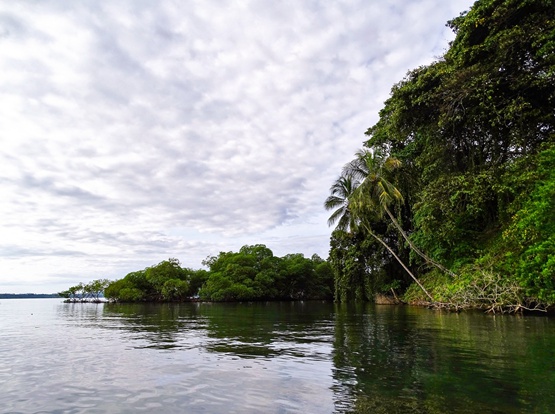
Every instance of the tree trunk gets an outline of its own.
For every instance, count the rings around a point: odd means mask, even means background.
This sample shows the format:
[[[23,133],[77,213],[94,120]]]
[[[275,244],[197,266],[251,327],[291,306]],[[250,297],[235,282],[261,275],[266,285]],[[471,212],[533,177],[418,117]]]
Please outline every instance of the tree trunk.
[[[407,242],[413,251],[414,251],[427,262],[432,264],[444,272],[448,274],[453,277],[456,277],[457,275],[442,265],[436,262],[424,253],[417,248],[414,244],[409,238],[408,236],[394,217],[390,210],[385,205],[384,207],[386,212],[392,221],[395,226],[399,231]]]
[[[379,237],[370,230],[370,228],[365,225],[364,226],[371,236],[383,245],[394,257],[404,269],[411,277],[428,297],[432,301],[430,302],[435,302],[434,298],[430,294],[415,276],[402,261],[391,248],[387,243],[386,243]]]

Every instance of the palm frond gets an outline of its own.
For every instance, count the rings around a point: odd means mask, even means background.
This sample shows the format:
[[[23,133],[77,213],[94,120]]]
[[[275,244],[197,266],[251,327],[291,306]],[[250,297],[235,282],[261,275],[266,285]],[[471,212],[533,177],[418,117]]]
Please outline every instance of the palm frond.
[[[331,226],[337,223],[336,228],[337,230],[348,231],[351,226],[352,226],[353,220],[350,209],[350,197],[359,185],[359,181],[348,175],[342,174],[332,185],[330,188],[330,196],[324,201],[324,207],[328,210],[336,209],[328,219],[328,225]]]
[[[332,195],[327,198],[324,203],[324,206],[326,210],[330,210],[342,205],[345,203],[345,199],[343,198]]]
[[[332,226],[334,224],[339,220],[340,222],[341,217],[344,213],[344,209],[342,208],[335,210],[329,218],[328,221],[328,226]]]

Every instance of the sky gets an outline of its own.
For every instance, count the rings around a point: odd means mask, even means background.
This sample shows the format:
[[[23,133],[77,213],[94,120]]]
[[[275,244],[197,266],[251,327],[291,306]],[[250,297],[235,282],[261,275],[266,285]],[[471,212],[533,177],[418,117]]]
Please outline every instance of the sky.
[[[98,278],[116,279],[170,258],[177,258],[185,268],[201,269],[203,260],[222,251],[237,251],[244,245],[265,244],[277,257],[296,252],[328,258],[330,230],[323,203],[335,178],[365,140],[364,132],[376,122],[393,84],[401,81],[408,71],[439,59],[454,36],[445,23],[471,7],[472,0],[273,0],[206,0],[36,1],[20,0],[0,2],[0,293],[51,293]]]

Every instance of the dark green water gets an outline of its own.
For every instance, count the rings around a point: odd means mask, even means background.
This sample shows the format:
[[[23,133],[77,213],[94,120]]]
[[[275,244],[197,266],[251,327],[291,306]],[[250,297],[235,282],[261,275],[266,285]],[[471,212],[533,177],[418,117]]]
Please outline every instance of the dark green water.
[[[65,304],[55,298],[0,301],[0,413],[128,413],[157,411],[161,413],[328,413],[337,412],[400,413],[555,413],[555,319],[539,316],[495,316],[478,313],[451,314],[410,307],[371,306],[343,307],[321,302],[285,303],[121,305],[113,304]]]

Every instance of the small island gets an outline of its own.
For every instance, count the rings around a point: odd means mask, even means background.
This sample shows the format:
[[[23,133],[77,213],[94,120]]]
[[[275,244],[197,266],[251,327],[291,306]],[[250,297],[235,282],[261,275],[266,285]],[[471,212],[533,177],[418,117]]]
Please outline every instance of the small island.
[[[181,266],[179,260],[172,258],[142,270],[131,272],[121,279],[113,281],[99,279],[86,284],[81,283],[58,294],[69,302],[94,302],[104,300],[116,302],[150,302],[215,301],[308,300],[320,299],[329,300],[333,299],[333,272],[328,262],[315,255],[308,259],[302,254],[289,254],[283,257],[276,257],[271,250],[264,245],[243,246],[239,252],[222,252],[218,255],[207,258],[203,263],[208,269],[195,270]]]

